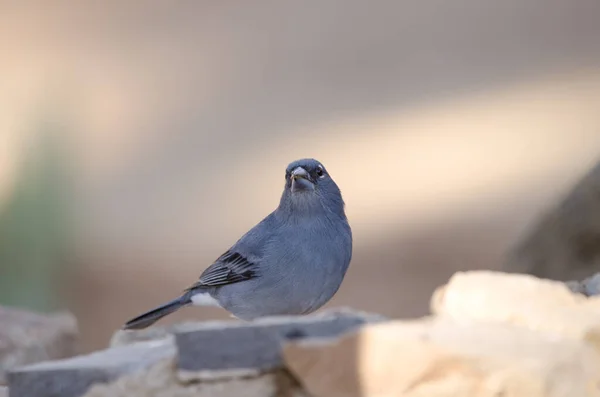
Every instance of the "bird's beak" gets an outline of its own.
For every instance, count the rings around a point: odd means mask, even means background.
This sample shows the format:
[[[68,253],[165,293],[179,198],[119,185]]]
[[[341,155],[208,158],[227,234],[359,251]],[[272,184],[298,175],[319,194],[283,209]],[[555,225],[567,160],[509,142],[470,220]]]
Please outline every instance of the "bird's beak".
[[[309,174],[303,167],[298,167],[293,170],[291,174],[292,182],[292,192],[300,191],[305,190],[314,190],[314,185],[311,179]]]
[[[301,167],[298,167],[293,170],[291,175],[292,175],[293,180],[298,180],[296,179],[301,178],[309,180],[310,178],[308,173],[305,169]]]

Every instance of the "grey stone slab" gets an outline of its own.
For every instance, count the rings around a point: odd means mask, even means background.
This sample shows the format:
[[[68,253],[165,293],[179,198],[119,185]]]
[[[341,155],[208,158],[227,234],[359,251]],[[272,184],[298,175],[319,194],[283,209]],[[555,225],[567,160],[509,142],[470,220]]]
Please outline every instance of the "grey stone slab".
[[[595,296],[600,295],[600,273],[597,273],[581,281],[569,281],[565,284],[574,292],[582,294],[588,296]]]
[[[101,351],[68,359],[40,363],[15,369],[8,373],[9,397],[81,397],[94,383],[106,383],[125,375],[141,370],[150,366],[161,360],[174,356],[176,351],[172,340],[165,339],[156,341],[142,342]]]
[[[382,316],[342,309],[324,311],[317,315],[299,316],[285,316],[265,318],[251,322],[233,321],[220,321],[208,322],[184,329],[179,329],[174,333],[178,352],[177,361],[179,371],[185,379],[211,377],[221,371],[225,374],[238,373],[242,375],[271,370],[282,366],[281,345],[285,340],[302,338],[323,337],[333,337],[356,328],[366,323],[381,321],[386,319]]]
[[[565,282],[565,284],[573,293],[577,293],[585,295],[587,294],[586,291],[585,286],[581,282],[573,280]]]
[[[581,283],[584,289],[584,291],[585,295],[590,296],[595,296],[600,294],[600,273],[597,273],[587,278]]]

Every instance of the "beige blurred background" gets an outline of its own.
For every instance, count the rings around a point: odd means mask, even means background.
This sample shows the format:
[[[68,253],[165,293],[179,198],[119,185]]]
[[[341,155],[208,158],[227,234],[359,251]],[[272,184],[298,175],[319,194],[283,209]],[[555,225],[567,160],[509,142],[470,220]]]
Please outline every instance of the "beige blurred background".
[[[298,2],[210,1],[0,2],[0,303],[39,310],[69,309],[79,318],[85,350],[102,347],[125,320],[177,295],[241,235],[278,205],[286,163],[305,156],[321,159],[342,189],[354,234],[354,258],[345,283],[329,306],[347,305],[396,317],[426,314],[430,293],[458,269],[499,268],[504,255],[540,213],[559,199],[600,156],[600,2],[593,0],[507,0],[500,2],[425,0],[383,1],[327,0]],[[185,309],[162,323],[205,318],[228,318],[218,309]]]

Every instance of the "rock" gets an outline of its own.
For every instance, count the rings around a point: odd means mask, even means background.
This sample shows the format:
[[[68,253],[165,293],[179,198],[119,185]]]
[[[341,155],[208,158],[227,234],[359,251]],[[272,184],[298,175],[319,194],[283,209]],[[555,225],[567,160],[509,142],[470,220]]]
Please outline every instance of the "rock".
[[[576,281],[571,281],[565,282],[571,291],[582,294],[586,296],[593,296],[600,295],[600,273],[597,273],[592,276],[580,282]]]
[[[312,397],[365,397],[369,396],[438,397],[460,396],[465,397],[596,397],[600,395],[597,385],[600,380],[600,356],[590,346],[572,339],[560,339],[526,329],[505,324],[481,323],[460,323],[447,319],[428,318],[414,321],[396,321],[366,326],[335,339],[291,341],[284,346],[283,355],[286,365]]]
[[[590,276],[600,268],[600,162],[581,179],[567,196],[556,207],[552,208],[540,218],[507,256],[505,271],[526,273],[541,277],[559,280],[581,280]]]
[[[512,274],[485,270],[481,271],[456,272],[446,285],[439,288],[434,292],[430,303],[432,312],[436,314],[460,315],[460,310],[466,310],[466,305],[470,313],[476,310],[480,311],[476,316],[483,316],[487,318],[491,316],[501,316],[503,312],[520,308],[530,305],[547,308],[576,307],[586,301],[585,297],[572,293],[564,283],[556,281],[540,279],[533,276],[521,274]]]
[[[179,324],[175,326],[137,331],[117,332],[111,343],[114,347],[88,355],[18,368],[9,373],[9,385],[12,397],[30,396],[47,397],[78,397],[84,395],[159,395],[170,396],[174,393],[181,396],[194,395],[262,395],[303,396],[301,389],[282,367],[280,352],[281,342],[285,339],[295,339],[313,336],[330,336],[354,329],[367,322],[381,321],[384,317],[343,309],[324,311],[319,315],[291,317],[278,317],[268,318],[249,323],[237,321]],[[199,378],[208,379],[212,382],[191,383]]]
[[[180,377],[185,380],[198,379],[214,379],[223,376],[252,376],[262,372],[276,369],[282,366],[280,351],[282,340],[315,337],[336,336],[366,323],[381,321],[384,317],[345,309],[336,309],[309,316],[281,316],[261,319],[253,322],[229,321],[217,321],[204,323],[185,330],[178,330],[175,334],[178,356],[177,361]]]
[[[76,354],[78,349],[78,329],[76,319],[71,314],[63,313],[48,315],[9,308],[0,306],[0,384],[6,383],[6,372],[19,366],[55,359],[67,358]]]
[[[487,271],[474,271],[464,273],[460,272],[453,275],[447,285],[440,288],[434,293],[431,302],[432,312],[442,317],[450,318],[459,322],[479,322],[504,323],[518,326],[564,338],[570,338],[591,343],[600,351],[600,307],[597,300],[591,300],[582,295],[573,293],[561,282],[540,279],[527,275],[502,273]]]
[[[172,360],[176,352],[174,344],[168,339],[163,340],[142,342],[101,351],[90,354],[67,359],[35,364],[17,369],[9,372],[8,377],[11,397],[27,397],[31,396],[42,397],[78,397],[83,395],[93,384],[110,382],[125,375],[144,370],[161,361],[168,359]]]
[[[135,343],[167,339],[173,339],[174,343],[173,335],[171,331],[163,327],[152,327],[140,330],[133,332],[125,330],[119,330],[114,333],[109,343],[110,348],[125,346]]]
[[[584,280],[583,281],[582,283],[584,287],[584,292],[586,296],[593,296],[600,295],[600,273],[596,273],[596,274]]]
[[[145,371],[124,376],[110,384],[98,384],[93,386],[84,397],[145,397],[149,396],[156,397],[226,397],[237,396],[252,397],[308,397],[302,390],[298,383],[286,372],[282,370],[259,375],[255,377],[226,379],[216,382],[194,383],[183,383],[179,381],[174,371],[174,363],[170,360],[163,360]]]
[[[565,282],[565,284],[570,291],[574,293],[582,294],[587,296],[586,291],[586,289],[582,282],[574,281],[576,280],[573,280]]]
[[[0,386],[0,397],[9,397],[8,390],[8,388],[4,386]]]
[[[175,333],[179,330],[187,330],[192,329],[199,324],[196,322],[182,322],[180,323],[164,326],[156,325],[144,329],[136,330],[119,330],[115,332],[111,338],[109,345],[111,347],[123,346],[142,341],[158,340],[166,338],[173,339]]]

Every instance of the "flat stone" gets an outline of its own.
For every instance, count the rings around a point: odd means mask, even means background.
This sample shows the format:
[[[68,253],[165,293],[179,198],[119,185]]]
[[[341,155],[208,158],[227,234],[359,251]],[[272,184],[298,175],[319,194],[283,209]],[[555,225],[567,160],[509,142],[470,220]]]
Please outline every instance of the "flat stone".
[[[68,359],[41,363],[15,369],[8,374],[8,383],[10,390],[10,397],[81,397],[93,384],[110,382],[124,375],[143,370],[162,360],[173,357],[176,352],[173,342],[168,339],[153,341],[141,342],[121,347],[118,347]]]
[[[344,309],[323,311],[319,314],[304,316],[280,316],[260,319],[252,322],[230,321],[221,321],[209,322],[194,326],[186,330],[180,329],[174,334],[178,351],[177,365],[179,370],[179,375],[182,380],[201,379],[213,379],[225,376],[250,376],[262,372],[282,367],[281,346],[284,340],[320,337],[334,337],[368,323],[383,321],[385,318],[381,316]]]
[[[6,372],[17,367],[49,360],[68,358],[77,354],[78,346],[78,328],[76,319],[69,313],[44,314],[0,306],[0,385],[6,382]]]

